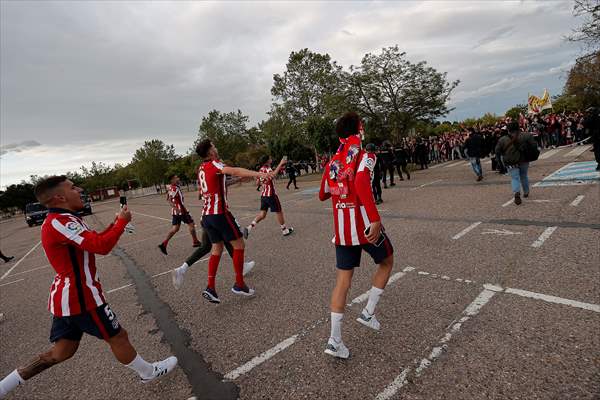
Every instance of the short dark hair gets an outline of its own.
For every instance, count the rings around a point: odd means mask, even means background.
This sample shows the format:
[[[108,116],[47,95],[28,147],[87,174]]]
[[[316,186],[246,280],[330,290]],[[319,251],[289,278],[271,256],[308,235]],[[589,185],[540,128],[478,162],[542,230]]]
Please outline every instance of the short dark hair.
[[[268,155],[264,155],[260,157],[258,163],[259,161],[260,166],[261,166],[265,165],[270,158],[270,156]]]
[[[208,156],[208,153],[213,144],[211,140],[209,139],[203,139],[196,147],[196,151],[197,155],[204,159]]]
[[[507,129],[509,133],[519,132],[520,131],[520,127],[518,122],[513,122],[515,121],[511,122],[507,125]]]
[[[336,132],[338,137],[345,138],[352,135],[358,135],[359,131],[361,120],[359,116],[356,112],[347,112],[341,117],[337,120],[336,125]]]
[[[34,188],[34,194],[38,201],[43,204],[46,205],[50,198],[49,193],[63,182],[64,182],[68,179],[64,174],[59,176],[51,176],[43,179],[36,184]]]
[[[169,174],[167,178],[169,182],[178,174]]]

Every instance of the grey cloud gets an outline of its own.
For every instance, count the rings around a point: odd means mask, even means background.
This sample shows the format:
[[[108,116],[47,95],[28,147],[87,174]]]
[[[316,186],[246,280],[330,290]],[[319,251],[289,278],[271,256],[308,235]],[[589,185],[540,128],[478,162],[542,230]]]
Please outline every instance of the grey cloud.
[[[0,146],[0,155],[3,155],[12,152],[18,153],[32,148],[41,146],[41,144],[36,141],[32,140],[29,140],[16,143],[12,143],[5,145]]]
[[[505,26],[507,27],[502,27],[494,30],[487,35],[478,41],[478,43],[472,48],[475,49],[495,41],[501,38],[509,36],[510,33],[514,31],[515,27],[513,26]]]

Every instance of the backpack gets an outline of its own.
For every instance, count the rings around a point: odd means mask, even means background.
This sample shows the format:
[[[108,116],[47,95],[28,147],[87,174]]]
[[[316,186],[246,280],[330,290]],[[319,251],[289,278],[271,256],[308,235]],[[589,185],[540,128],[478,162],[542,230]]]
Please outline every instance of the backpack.
[[[519,146],[519,151],[522,157],[526,162],[530,162],[538,160],[540,153],[536,143],[532,140],[527,140]]]

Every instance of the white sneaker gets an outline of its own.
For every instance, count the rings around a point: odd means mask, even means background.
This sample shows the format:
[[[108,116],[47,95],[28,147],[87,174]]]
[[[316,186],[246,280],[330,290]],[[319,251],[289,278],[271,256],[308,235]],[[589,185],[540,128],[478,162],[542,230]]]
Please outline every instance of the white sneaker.
[[[295,230],[291,227],[289,227],[282,231],[283,236],[287,236],[291,235],[294,231]]]
[[[380,324],[378,320],[376,319],[375,315],[369,315],[367,311],[363,309],[363,310],[360,315],[357,319],[357,321],[365,326],[375,330],[378,331],[380,330]]]
[[[127,223],[127,224],[124,229],[127,234],[134,234],[135,232],[135,228],[131,223]]]
[[[184,278],[185,273],[181,267],[178,267],[171,271],[172,278],[172,282],[175,289],[177,290],[182,286]]]
[[[143,378],[141,379],[143,383],[147,383],[155,379],[166,375],[172,371],[176,366],[178,361],[176,357],[170,356],[164,360],[152,363],[154,370],[152,374],[149,378]]]
[[[334,338],[329,338],[326,348],[324,352],[329,355],[339,358],[346,359],[349,357],[349,349],[345,346],[343,342],[340,341],[339,344]]]
[[[245,276],[253,269],[255,265],[255,261],[251,261],[247,262],[244,262],[243,269],[243,276]]]

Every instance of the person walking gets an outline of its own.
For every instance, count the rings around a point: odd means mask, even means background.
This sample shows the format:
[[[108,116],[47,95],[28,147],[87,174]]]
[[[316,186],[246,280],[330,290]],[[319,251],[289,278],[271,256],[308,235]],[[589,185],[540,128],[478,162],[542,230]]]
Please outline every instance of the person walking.
[[[380,155],[382,161],[381,166],[382,164],[383,178],[384,188],[388,188],[387,181],[387,175],[389,172],[390,180],[390,186],[395,186],[394,179],[394,158],[392,144],[388,141],[384,141]]]
[[[296,181],[297,172],[296,168],[291,160],[289,160],[286,165],[285,171],[288,174],[289,180],[286,186],[286,189],[290,190],[289,189],[290,184],[294,183],[294,189],[298,189]]]
[[[394,161],[399,178],[402,182],[404,179],[402,174],[402,170],[406,175],[408,180],[410,180],[410,174],[407,169],[408,157],[409,159],[408,153],[404,144],[403,143],[400,147],[395,149],[394,154]]]
[[[495,150],[502,158],[503,163],[505,164],[511,177],[511,186],[514,197],[514,201],[516,205],[522,204],[521,193],[521,188],[526,199],[530,193],[528,174],[529,162],[536,160],[539,155],[539,151],[537,147],[537,143],[533,136],[529,133],[520,131],[518,122],[512,122],[507,125],[508,131],[508,136],[504,136],[499,140]]]
[[[383,203],[382,197],[381,178],[382,162],[381,157],[376,157],[376,147],[373,143],[369,143],[365,148],[369,156],[373,156],[376,160],[373,170],[372,187],[373,194],[377,205]]]
[[[473,128],[469,128],[470,133],[464,145],[465,149],[465,154],[469,159],[471,166],[477,177],[478,182],[483,179],[483,173],[481,164],[480,159],[483,149],[484,144],[483,139],[480,133]]]

